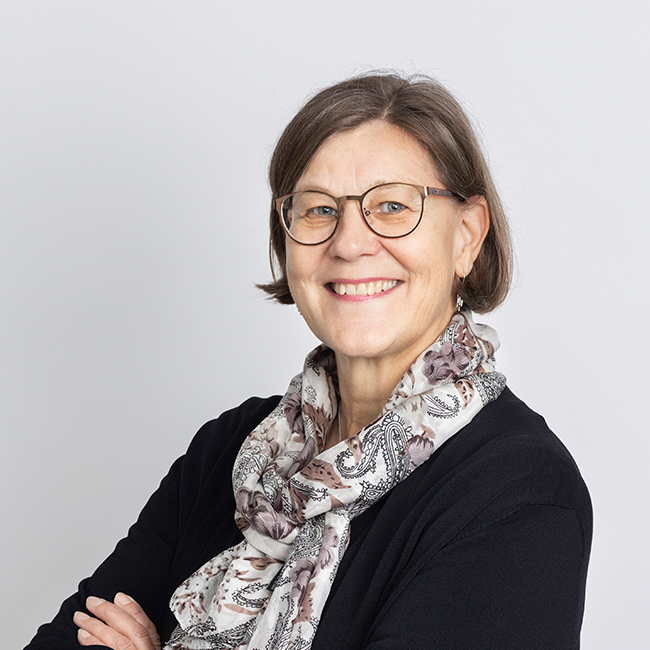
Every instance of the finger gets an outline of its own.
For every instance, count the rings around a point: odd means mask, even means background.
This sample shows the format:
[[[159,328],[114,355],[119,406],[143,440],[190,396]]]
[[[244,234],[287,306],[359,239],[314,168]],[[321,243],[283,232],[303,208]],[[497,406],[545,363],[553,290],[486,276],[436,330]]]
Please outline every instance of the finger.
[[[82,612],[78,611],[73,614],[73,621],[79,628],[77,635],[77,640],[80,645],[104,645],[114,650],[119,647],[123,647],[130,642],[127,638],[121,636],[117,637],[115,632],[99,620],[89,616]],[[123,644],[120,646],[116,645],[119,643]]]
[[[129,614],[110,602],[103,599],[91,596],[86,601],[87,608],[96,618],[89,617],[85,619],[81,617],[75,616],[75,623],[96,637],[101,639],[104,644],[115,650],[157,650],[154,640],[150,638],[148,630]]]
[[[152,641],[160,647],[159,637],[155,626],[139,604],[131,597],[121,592],[118,592],[115,597],[114,602],[117,606],[129,614],[139,623],[146,628]]]
[[[78,643],[85,646],[92,645],[103,645],[102,641],[85,630],[80,628],[78,631],[77,636]]]

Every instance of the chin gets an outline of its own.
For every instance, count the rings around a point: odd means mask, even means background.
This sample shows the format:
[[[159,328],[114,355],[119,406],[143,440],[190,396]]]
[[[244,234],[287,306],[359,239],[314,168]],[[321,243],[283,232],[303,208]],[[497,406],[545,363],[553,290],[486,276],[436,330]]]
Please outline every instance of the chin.
[[[338,354],[351,358],[379,358],[389,355],[395,351],[395,342],[392,337],[384,336],[365,331],[355,335],[348,332],[342,336],[329,336],[324,343]]]

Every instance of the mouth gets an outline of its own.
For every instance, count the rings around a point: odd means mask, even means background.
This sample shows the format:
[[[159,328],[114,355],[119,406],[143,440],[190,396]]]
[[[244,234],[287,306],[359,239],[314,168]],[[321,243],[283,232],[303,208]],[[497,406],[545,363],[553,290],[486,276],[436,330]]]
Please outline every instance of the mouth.
[[[381,293],[389,290],[393,288],[398,284],[399,280],[381,280],[370,282],[363,282],[355,284],[351,283],[343,283],[333,282],[329,283],[330,290],[339,295],[360,296],[369,296]]]

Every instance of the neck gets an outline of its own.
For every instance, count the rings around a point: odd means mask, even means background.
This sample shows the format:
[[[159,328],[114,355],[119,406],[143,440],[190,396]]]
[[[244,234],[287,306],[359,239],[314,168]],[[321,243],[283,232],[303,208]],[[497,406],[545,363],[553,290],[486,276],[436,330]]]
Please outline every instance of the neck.
[[[454,313],[454,306],[450,305],[448,311],[440,321],[443,325],[431,340],[421,341],[399,354],[377,357],[350,357],[335,351],[340,395],[340,407],[338,417],[341,423],[342,440],[351,437],[376,419],[400,380],[418,356],[434,342],[446,327]],[[338,440],[338,422],[335,422],[337,429]]]
[[[337,367],[341,403],[339,415],[343,439],[353,436],[361,429],[376,419],[396,386],[406,371],[410,366],[413,360],[396,365],[393,360],[387,363],[382,363],[380,359],[350,358],[336,353]]]

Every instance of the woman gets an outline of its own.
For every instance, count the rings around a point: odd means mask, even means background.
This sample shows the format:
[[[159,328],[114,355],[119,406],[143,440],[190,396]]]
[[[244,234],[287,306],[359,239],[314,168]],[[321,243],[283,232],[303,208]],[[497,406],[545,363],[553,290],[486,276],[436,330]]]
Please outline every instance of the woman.
[[[472,648],[578,648],[591,534],[591,509],[587,490],[571,457],[541,419],[511,393],[493,366],[498,340],[492,328],[474,324],[470,313],[493,310],[506,297],[511,273],[511,254],[506,220],[478,142],[461,108],[443,87],[428,78],[406,79],[390,74],[373,74],[348,80],[320,92],[301,109],[280,138],[271,162],[271,247],[278,274],[262,288],[283,304],[294,303],[323,345],[312,352],[282,398],[252,399],[201,428],[185,456],[176,462],[125,539],[33,641],[29,649],[103,645],[113,648],[169,648]]]

